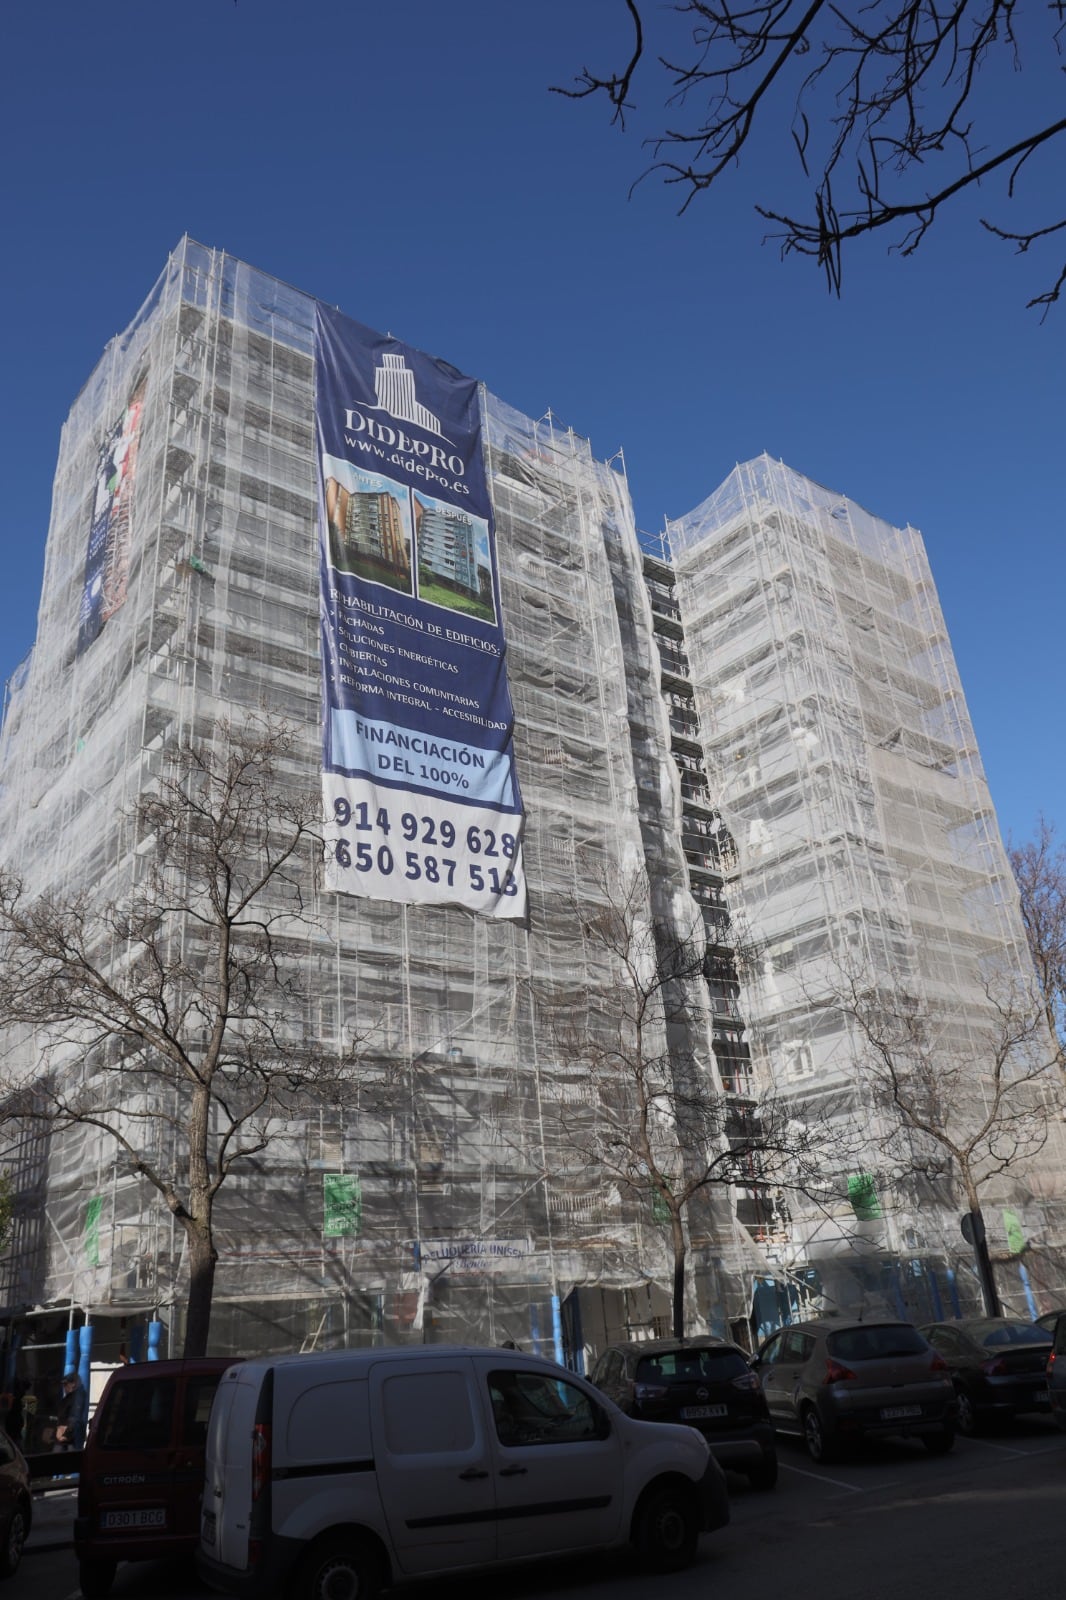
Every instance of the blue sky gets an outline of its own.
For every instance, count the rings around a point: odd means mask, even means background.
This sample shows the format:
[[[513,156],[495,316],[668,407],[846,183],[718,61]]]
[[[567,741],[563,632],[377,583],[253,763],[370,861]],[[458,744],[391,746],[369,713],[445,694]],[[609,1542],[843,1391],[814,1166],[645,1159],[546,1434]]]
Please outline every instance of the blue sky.
[[[831,299],[813,265],[780,259],[751,203],[796,200],[793,169],[781,147],[760,140],[748,169],[677,217],[677,199],[651,178],[629,196],[656,101],[649,81],[627,133],[611,127],[604,106],[548,94],[586,64],[614,66],[629,40],[622,0],[161,0],[54,0],[4,9],[0,30],[3,217],[0,451],[5,484],[0,674],[4,680],[32,644],[59,428],[106,341],[129,321],[183,231],[241,257],[483,379],[507,401],[538,417],[549,408],[607,457],[622,445],[640,525],[654,531],[707,496],[737,462],[766,451],[889,519],[923,530],[1004,834],[1026,835],[1040,810],[1066,828],[1062,710],[1063,307],[1042,325],[1024,303],[1054,276],[1053,258],[1020,261],[977,226],[991,193],[946,216],[913,259],[891,256],[878,238],[859,245],[846,263],[843,301]],[[1038,125],[1060,115],[1061,72],[1022,41],[1033,69],[996,84],[996,119]],[[1033,207],[1061,170],[1061,155],[1026,177]]]

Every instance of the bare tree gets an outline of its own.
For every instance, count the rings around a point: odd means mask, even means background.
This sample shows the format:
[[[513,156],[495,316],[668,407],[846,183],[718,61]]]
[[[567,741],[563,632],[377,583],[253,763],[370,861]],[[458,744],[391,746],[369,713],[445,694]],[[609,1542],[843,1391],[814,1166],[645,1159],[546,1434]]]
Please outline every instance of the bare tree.
[[[686,19],[686,39],[675,46],[670,35],[677,24],[635,0],[624,0],[634,32],[628,60],[608,76],[584,68],[572,87],[555,90],[572,98],[604,94],[622,126],[649,52],[648,28],[658,29],[664,52],[656,56],[669,81],[664,90],[671,125],[652,139],[653,167],[684,194],[681,210],[740,162],[757,130],[784,135],[813,190],[806,214],[758,204],[757,213],[781,228],[782,250],[816,258],[833,290],[839,292],[845,243],[885,229],[903,255],[912,254],[938,216],[968,190],[996,185],[1001,202],[1027,203],[1027,182],[1042,162],[1060,163],[1066,119],[1034,120],[1019,75],[1024,61],[1034,72],[1061,53],[1065,20],[1062,0],[1020,16],[1016,0],[873,0],[832,5],[826,0],[681,0],[672,9]],[[983,227],[1024,254],[1063,233],[1066,216],[1039,214],[1047,200],[1036,190],[1037,213],[1016,229],[982,216]],[[1049,285],[1028,302],[1047,311],[1066,285],[1066,262],[1060,262]],[[1001,115],[1014,78],[1014,117]]]
[[[674,1337],[684,1337],[689,1222],[693,1204],[715,1193],[726,1196],[737,1186],[753,1191],[825,1189],[826,1129],[771,1093],[743,1098],[723,1091],[710,1059],[705,984],[708,956],[701,926],[681,935],[649,915],[648,879],[640,872],[621,885],[603,886],[599,910],[573,907],[586,940],[602,954],[606,978],[587,995],[587,1013],[579,1020],[561,1014],[558,998],[543,994],[556,1047],[588,1080],[583,1112],[567,1107],[564,1137],[582,1165],[622,1192],[651,1204],[669,1226],[672,1263],[672,1320]]]
[[[1066,1085],[1066,848],[1056,846],[1054,826],[1040,816],[1034,838],[1008,851],[1019,891],[1021,908],[1029,946],[1041,992],[1049,1032],[1056,1042],[1058,1068]]]
[[[981,1197],[986,1188],[1008,1172],[1021,1176],[1027,1163],[1042,1151],[1049,1134],[1047,1090],[1053,1063],[1041,1006],[1025,985],[989,981],[984,984],[984,1004],[960,1011],[936,1007],[909,991],[906,985],[875,984],[855,972],[843,975],[838,1002],[866,1046],[864,1064],[877,1093],[874,1098],[887,1119],[882,1153],[901,1170],[948,1188],[964,1207],[969,1220],[964,1231],[975,1252],[987,1313],[999,1315],[999,1303],[986,1244]]]
[[[307,894],[314,877],[318,801],[284,779],[294,735],[285,726],[254,723],[240,729],[219,723],[209,737],[174,748],[131,818],[138,843],[128,858],[139,881],[112,901],[98,900],[99,890],[31,897],[11,871],[0,871],[0,1025],[31,1028],[39,1053],[28,1078],[6,1086],[10,1106],[57,1128],[99,1128],[115,1142],[133,1172],[148,1180],[184,1231],[189,1275],[185,1355],[206,1351],[218,1254],[214,1223],[216,1202],[228,1178],[269,1142],[271,1127],[314,1094],[335,1098],[356,1059],[321,1058],[308,1029],[297,955],[311,928]]]

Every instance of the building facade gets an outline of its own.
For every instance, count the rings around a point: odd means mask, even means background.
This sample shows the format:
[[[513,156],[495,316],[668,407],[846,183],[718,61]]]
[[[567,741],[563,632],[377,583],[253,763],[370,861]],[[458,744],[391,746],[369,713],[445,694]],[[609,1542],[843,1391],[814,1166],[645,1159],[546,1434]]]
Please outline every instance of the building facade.
[[[368,1101],[292,1117],[221,1191],[213,1346],[238,1351],[412,1340],[515,1341],[575,1360],[612,1335],[664,1331],[670,1266],[661,1217],[585,1162],[571,1130],[589,1112],[587,1072],[549,1019],[606,1010],[619,963],[586,936],[590,915],[636,885],[648,920],[683,939],[699,924],[708,936],[707,981],[677,1047],[705,1073],[709,1092],[752,1104],[764,1084],[849,1091],[841,1116],[864,1115],[859,1046],[821,997],[803,999],[806,953],[855,936],[955,988],[970,981],[975,948],[1024,966],[1017,909],[920,543],[768,462],[754,463],[669,533],[669,547],[641,548],[624,475],[593,458],[585,439],[482,395],[531,908],[527,924],[324,892],[312,870],[306,888],[313,921],[298,959],[308,1000],[291,1026],[325,1056],[373,1030],[373,1066],[403,1088],[387,1113]],[[221,741],[223,724],[270,714],[296,729],[293,792],[317,781],[321,748],[312,297],[186,238],[129,328],[110,345],[71,410],[61,442],[35,649],[9,687],[0,753],[0,839],[31,893],[77,893],[120,902],[137,880],[140,842],[129,819],[167,751],[184,740]],[[150,1319],[179,1337],[185,1262],[175,1221],[102,1132],[24,1132],[6,1154],[20,1197],[4,1292],[9,1318],[64,1317],[73,1305],[114,1345]],[[835,1200],[819,1222],[774,1193],[742,1191],[691,1219],[691,1313],[701,1325],[736,1334],[806,1298],[900,1297],[909,1267],[964,1275],[964,1261],[871,1156],[851,1176],[878,1186],[881,1229]],[[337,561],[369,559],[407,579],[407,532],[379,485],[355,495],[337,485],[328,516]],[[1029,1240],[1063,1232],[1046,1170],[1008,1199]],[[477,555],[442,525],[435,571],[486,599]],[[395,363],[379,374],[380,394],[421,426],[408,371]],[[40,1072],[40,1041],[14,1033],[5,1046],[9,1077]],[[67,1051],[48,1067],[91,1082],[100,1064]],[[856,1238],[883,1263],[851,1272]],[[738,928],[762,965],[736,961]],[[145,1090],[127,1079],[130,1116]]]

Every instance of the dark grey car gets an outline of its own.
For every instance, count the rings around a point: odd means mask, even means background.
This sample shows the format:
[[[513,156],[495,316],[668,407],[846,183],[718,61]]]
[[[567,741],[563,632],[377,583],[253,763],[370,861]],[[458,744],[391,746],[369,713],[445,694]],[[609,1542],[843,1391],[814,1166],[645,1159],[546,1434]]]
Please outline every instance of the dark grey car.
[[[874,1436],[905,1435],[919,1436],[932,1454],[950,1451],[955,1438],[955,1398],[947,1366],[913,1325],[905,1322],[862,1322],[833,1317],[794,1324],[779,1331],[763,1344],[754,1363],[776,1429],[802,1435],[813,1461],[828,1461],[846,1442]]]
[[[1046,1381],[1052,1417],[1061,1430],[1066,1431],[1066,1315],[1061,1315],[1057,1323],[1053,1337],[1053,1347],[1046,1364]]]

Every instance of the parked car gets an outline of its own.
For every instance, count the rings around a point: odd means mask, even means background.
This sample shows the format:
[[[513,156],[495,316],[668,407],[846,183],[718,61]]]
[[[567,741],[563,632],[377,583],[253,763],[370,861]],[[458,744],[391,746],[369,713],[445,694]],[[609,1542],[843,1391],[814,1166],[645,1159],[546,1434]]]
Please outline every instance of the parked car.
[[[675,1571],[692,1559],[700,1531],[722,1527],[730,1518],[725,1478],[702,1436],[687,1426],[639,1423],[627,1417],[587,1382],[547,1361],[509,1351],[421,1346],[294,1355],[248,1361],[223,1376],[211,1411],[198,1568],[213,1588],[257,1597],[283,1586],[288,1600],[369,1600],[383,1587],[404,1580],[633,1542],[644,1562],[657,1571]]]
[[[776,1482],[778,1470],[774,1430],[760,1384],[742,1349],[724,1340],[707,1338],[684,1341],[656,1340],[621,1342],[605,1349],[591,1373],[591,1381],[629,1416],[642,1420],[688,1424],[702,1433],[720,1464],[746,1475],[754,1488],[771,1489]]]
[[[0,1428],[0,1578],[12,1577],[20,1567],[24,1546],[32,1524],[32,1500],[27,1463],[17,1445],[4,1430]]]
[[[1047,1358],[1046,1375],[1050,1412],[1060,1430],[1066,1431],[1066,1316],[1061,1316],[1054,1331],[1052,1348]]]
[[[955,1438],[955,1406],[953,1389],[945,1363],[913,1325],[905,1322],[862,1322],[833,1317],[796,1323],[779,1331],[762,1345],[754,1362],[775,1428],[783,1432],[801,1434],[813,1461],[829,1461],[846,1442],[866,1437],[901,1435],[920,1437],[930,1453],[944,1453],[951,1449]]]
[[[1037,1325],[1005,1318],[972,1318],[930,1325],[921,1330],[947,1364],[957,1395],[959,1430],[971,1435],[998,1421],[1009,1420],[1028,1413],[1050,1413],[1045,1371],[1052,1344],[1052,1335]]]
[[[198,1536],[206,1435],[212,1400],[221,1376],[233,1363],[232,1358],[210,1357],[200,1359],[155,1361],[120,1367],[111,1374],[96,1409],[82,1453],[74,1541],[82,1591],[87,1600],[100,1600],[112,1587],[119,1561],[151,1560],[181,1554],[194,1555]]]

